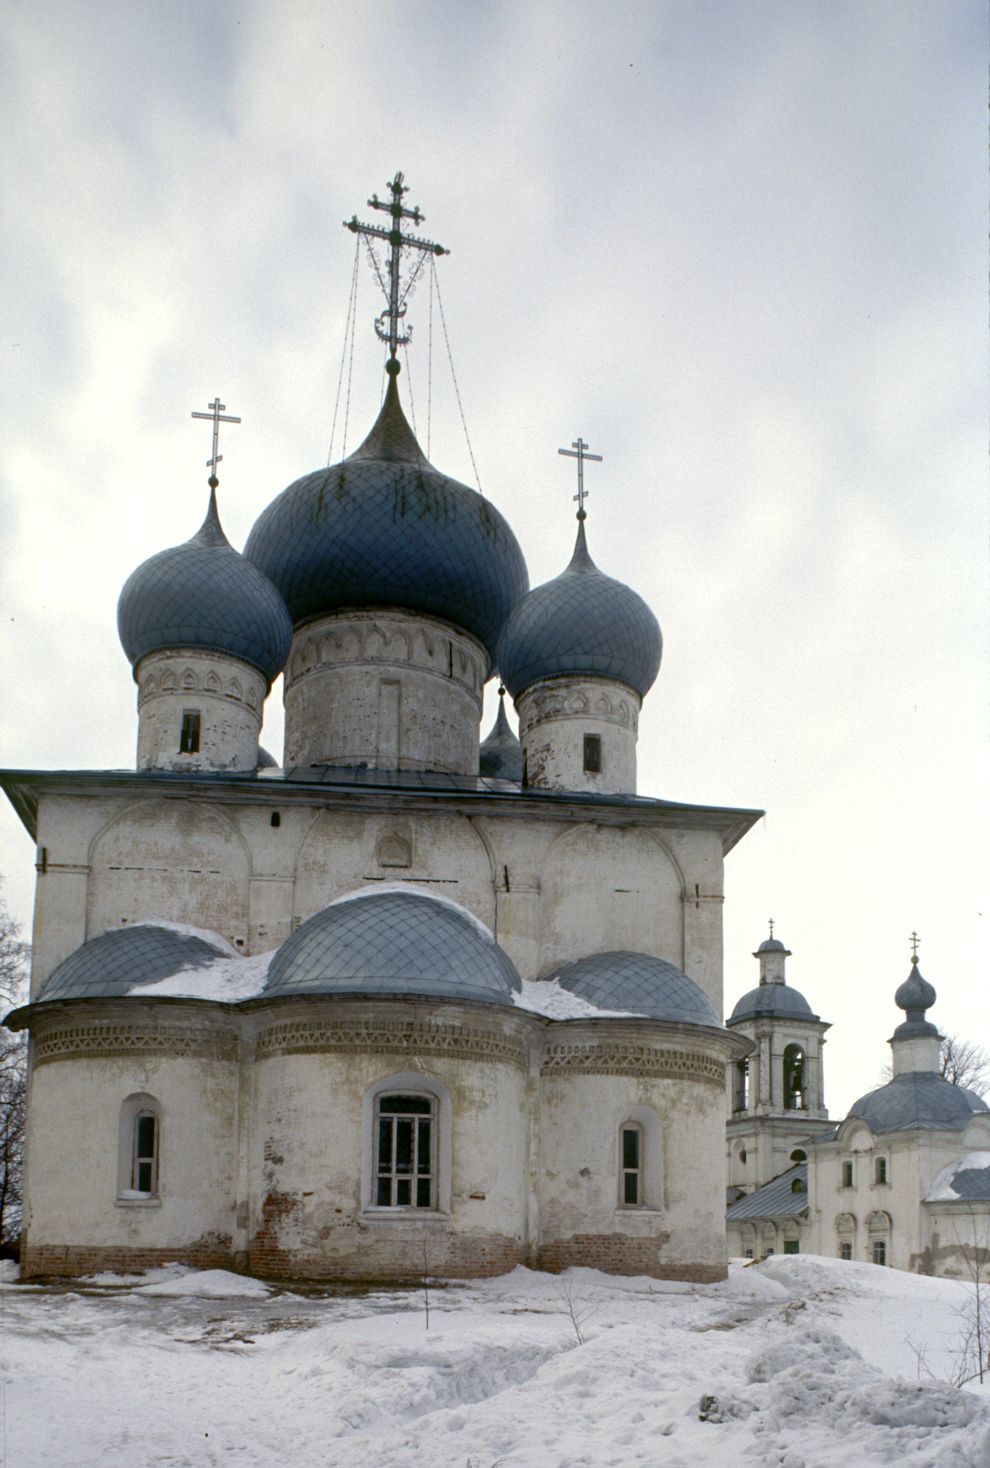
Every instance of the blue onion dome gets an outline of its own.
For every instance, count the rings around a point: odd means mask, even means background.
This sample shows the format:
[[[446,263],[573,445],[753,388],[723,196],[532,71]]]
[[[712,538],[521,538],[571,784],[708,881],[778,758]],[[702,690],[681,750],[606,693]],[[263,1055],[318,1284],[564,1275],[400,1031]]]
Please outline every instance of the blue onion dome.
[[[634,951],[611,951],[591,955],[565,965],[548,976],[557,979],[561,987],[603,1010],[619,1011],[651,1019],[721,1028],[721,1023],[708,999],[694,980],[668,961]]]
[[[499,688],[499,702],[498,713],[495,723],[479,749],[479,772],[481,776],[519,783],[522,779],[522,750],[521,743],[509,724],[504,705],[505,686]]]
[[[866,1122],[874,1133],[910,1130],[936,1130],[963,1131],[974,1115],[990,1111],[985,1101],[975,1092],[954,1084],[932,1071],[915,1071],[898,1074],[888,1083],[858,1099],[848,1113],[848,1119],[858,1118]]]
[[[482,495],[439,472],[424,456],[404,416],[393,374],[378,419],[363,444],[342,463],[310,473],[292,484],[259,517],[248,539],[244,554],[277,585],[296,624],[341,608],[390,607],[431,614],[469,632],[493,655],[498,635],[511,609],[528,588],[528,575],[521,550],[507,522]]]
[[[727,1023],[731,1025],[739,1021],[763,1017],[819,1021],[819,1016],[813,1013],[806,999],[798,990],[787,984],[771,982],[752,989],[737,1001]]]
[[[269,969],[264,997],[332,995],[439,998],[506,1005],[522,985],[511,961],[482,924],[459,905],[417,891],[386,889],[342,897],[302,924],[278,950]]]
[[[541,678],[588,675],[611,678],[626,684],[643,698],[658,674],[662,652],[662,633],[653,612],[635,591],[599,571],[588,553],[583,520],[579,524],[573,559],[562,574],[528,593],[513,612],[499,642],[497,659],[505,684],[514,697]]]
[[[126,995],[133,990],[189,969],[201,968],[219,958],[230,958],[232,949],[221,937],[204,934],[200,935],[153,923],[143,923],[109,931],[85,943],[57,966],[44,984],[38,996],[39,1002],[57,1000],[89,998],[96,999]]]
[[[910,976],[895,991],[895,1004],[906,1012],[906,1019],[894,1032],[894,1038],[909,1038],[915,1035],[938,1035],[937,1028],[926,1019],[926,1011],[934,1005],[937,996],[934,987],[920,975],[917,958],[913,958]]]
[[[270,684],[284,666],[291,645],[292,625],[280,594],[264,574],[229,544],[218,519],[215,490],[211,490],[208,512],[199,532],[188,542],[153,555],[130,575],[118,600],[118,628],[120,640],[136,674],[138,663],[150,653],[170,649],[203,649],[233,656],[255,667]]]

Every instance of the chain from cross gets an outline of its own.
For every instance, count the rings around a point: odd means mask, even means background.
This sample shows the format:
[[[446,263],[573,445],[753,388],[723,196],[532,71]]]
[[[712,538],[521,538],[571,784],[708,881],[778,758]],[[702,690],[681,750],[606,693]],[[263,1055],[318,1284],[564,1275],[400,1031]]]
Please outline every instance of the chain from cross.
[[[580,436],[578,440],[573,442],[571,449],[558,448],[559,455],[577,458],[578,492],[573,498],[578,504],[577,518],[582,521],[587,517],[584,508],[584,500],[589,496],[590,492],[584,489],[584,479],[583,470],[585,461],[603,462],[603,456],[586,452],[589,447]]]
[[[219,429],[220,422],[227,423],[240,424],[242,418],[226,414],[226,405],[222,404],[217,394],[206,412],[193,411],[190,416],[195,419],[212,420],[213,424],[212,457],[206,461],[206,466],[212,470],[207,483],[214,489],[218,487],[217,467],[223,456],[218,453]]]
[[[912,931],[910,938],[910,940],[912,951],[912,961],[917,963],[918,949],[921,941],[916,931]]]
[[[388,185],[391,196],[390,202],[380,200],[374,193],[367,207],[389,213],[392,219],[391,228],[362,223],[354,216],[343,224],[354,234],[384,239],[389,245],[388,287],[385,291],[387,307],[375,320],[375,332],[389,347],[389,362],[386,370],[393,374],[398,373],[397,348],[411,340],[412,328],[400,334],[399,323],[406,311],[400,284],[400,265],[403,248],[437,256],[451,253],[444,246],[402,231],[402,220],[408,219],[419,225],[425,218],[417,207],[408,210],[401,200],[408,191],[400,171]]]

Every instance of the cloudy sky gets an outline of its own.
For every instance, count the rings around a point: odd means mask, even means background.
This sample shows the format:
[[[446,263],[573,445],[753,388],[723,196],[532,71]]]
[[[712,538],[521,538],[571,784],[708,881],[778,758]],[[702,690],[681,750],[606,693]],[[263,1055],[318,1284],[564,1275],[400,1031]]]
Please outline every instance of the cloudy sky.
[[[916,928],[942,1026],[986,1039],[986,470],[986,18],[983,0],[528,0],[524,3],[162,0],[8,0],[0,28],[4,193],[0,251],[4,322],[0,438],[1,763],[6,767],[108,768],[134,763],[134,686],[114,628],[121,583],[147,554],[189,538],[203,517],[209,429],[188,416],[217,394],[244,422],[224,437],[220,513],[235,545],[281,487],[327,460],[356,247],[341,225],[402,168],[430,235],[453,251],[437,268],[454,363],[482,488],[511,520],[537,584],[563,569],[573,542],[573,467],[556,452],[581,434],[605,461],[588,469],[590,549],[601,567],[637,587],[665,629],[665,661],[640,723],[640,790],[667,798],[768,810],[726,864],[726,1001],[757,982],[753,951],[771,915],[793,954],[788,977],[831,1022],[827,1096],[834,1113],[875,1082],[898,1013],[891,1002]],[[428,289],[415,295],[408,372],[422,440],[431,374],[430,457],[449,474],[474,482],[436,311],[430,374]],[[373,421],[381,386],[374,282],[361,266],[347,449]],[[0,867],[10,908],[29,924],[34,852],[16,818],[0,813]],[[262,737],[280,749],[279,687]]]

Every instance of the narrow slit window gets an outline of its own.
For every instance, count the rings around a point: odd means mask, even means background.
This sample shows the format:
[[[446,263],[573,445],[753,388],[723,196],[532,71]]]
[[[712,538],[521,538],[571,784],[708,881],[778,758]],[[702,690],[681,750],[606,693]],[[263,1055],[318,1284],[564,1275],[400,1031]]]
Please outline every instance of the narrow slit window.
[[[854,1182],[853,1164],[850,1160],[842,1162],[841,1179],[841,1186],[846,1187],[852,1187]]]
[[[434,1126],[434,1103],[432,1097],[420,1095],[384,1095],[378,1100],[376,1132],[376,1174],[375,1201],[378,1206],[402,1208],[431,1208],[435,1207]]]
[[[585,734],[583,738],[583,768],[586,773],[602,773],[602,745],[601,736],[596,734]]]
[[[194,754],[199,752],[200,748],[201,716],[199,710],[183,710],[180,736],[179,753]]]
[[[630,1123],[622,1127],[620,1139],[621,1157],[621,1201],[624,1206],[641,1206],[643,1199],[642,1152],[642,1129],[637,1123]]]
[[[875,1159],[874,1170],[874,1179],[876,1184],[885,1184],[888,1182],[887,1165],[887,1159],[884,1157],[879,1157]]]
[[[153,1196],[158,1190],[159,1133],[158,1118],[154,1113],[145,1111],[137,1114],[134,1120],[131,1180],[131,1190]]]

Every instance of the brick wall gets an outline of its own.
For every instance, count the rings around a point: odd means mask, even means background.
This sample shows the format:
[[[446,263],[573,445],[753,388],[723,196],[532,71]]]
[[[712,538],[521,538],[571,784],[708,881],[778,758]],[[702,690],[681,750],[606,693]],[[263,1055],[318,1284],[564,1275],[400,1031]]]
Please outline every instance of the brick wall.
[[[663,1240],[654,1237],[636,1238],[620,1234],[578,1235],[568,1238],[546,1242],[538,1249],[537,1268],[555,1273],[572,1266],[587,1267],[618,1275],[648,1275],[656,1278],[707,1283],[725,1279],[728,1271],[724,1264],[676,1263],[662,1258]]]
[[[117,1246],[55,1245],[26,1245],[21,1256],[21,1275],[22,1279],[55,1276],[74,1276],[102,1272],[139,1273],[171,1263],[180,1263],[196,1269],[236,1268],[245,1266],[245,1258],[234,1254],[230,1236],[207,1235],[191,1245],[169,1248],[144,1248]]]

